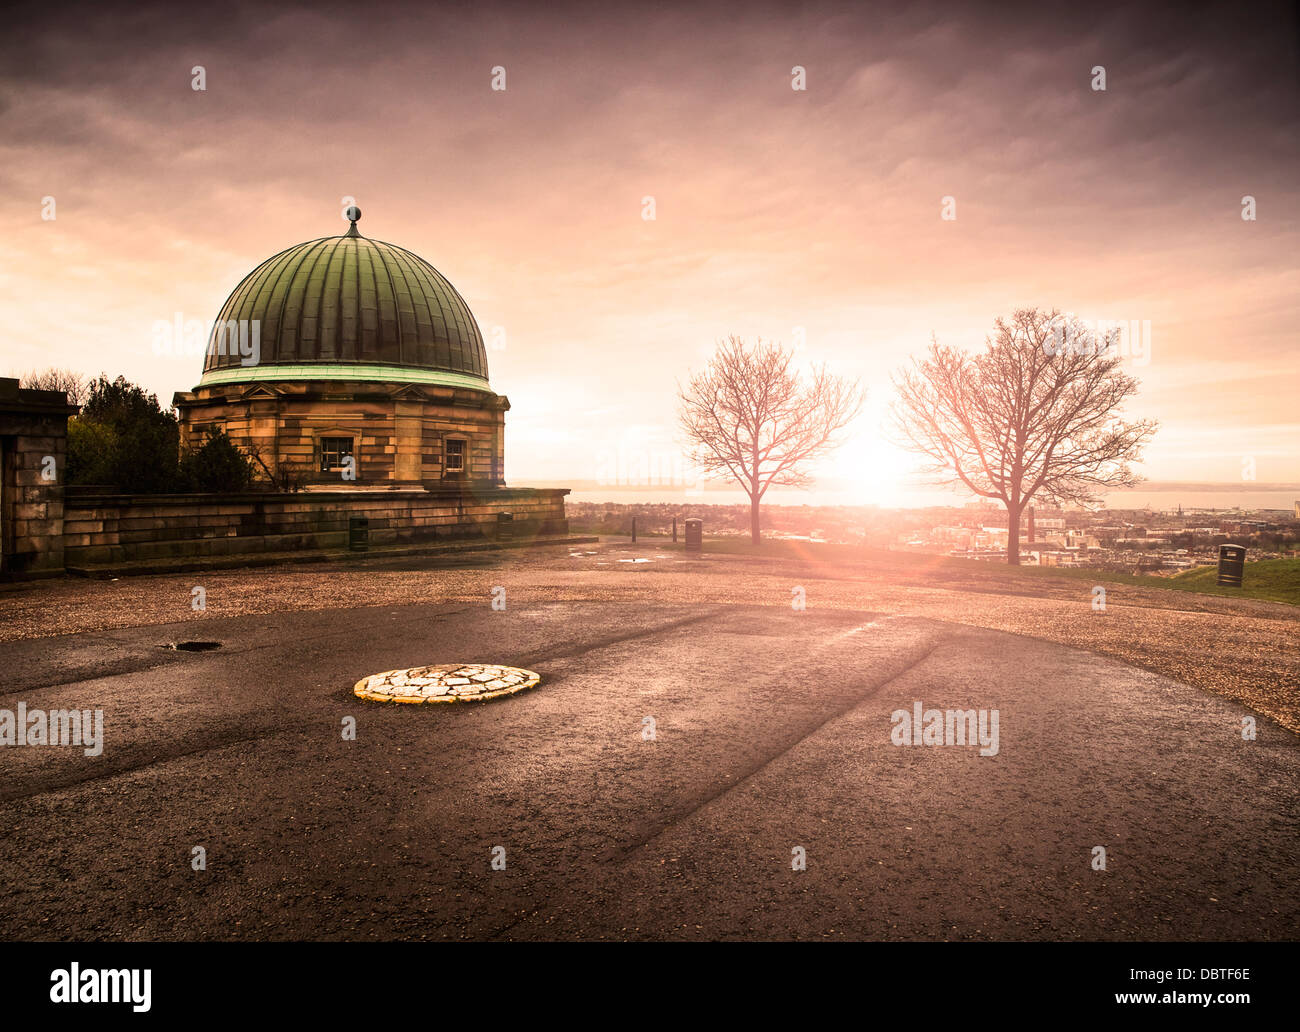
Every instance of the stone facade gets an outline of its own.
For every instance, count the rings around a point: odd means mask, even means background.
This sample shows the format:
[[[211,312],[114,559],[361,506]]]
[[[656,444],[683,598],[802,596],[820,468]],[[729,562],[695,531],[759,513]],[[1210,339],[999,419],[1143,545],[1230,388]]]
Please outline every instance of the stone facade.
[[[253,554],[336,550],[348,547],[350,519],[366,518],[370,547],[410,545],[440,541],[514,539],[567,534],[564,501],[569,489],[494,489],[462,485],[434,490],[305,492],[293,494],[252,493],[237,495],[92,495],[74,491],[67,501],[63,530],[66,564],[71,568],[139,562]],[[498,518],[503,511],[513,516],[507,531]]]
[[[0,378],[0,575],[61,573],[64,565],[63,518],[67,417],[79,410],[68,402],[64,392],[22,389],[16,379]]]
[[[504,419],[510,401],[490,391],[422,384],[272,380],[228,385],[201,385],[193,391],[177,393],[173,399],[180,418],[183,446],[198,444],[209,427],[223,429],[237,446],[257,454],[277,478],[287,472],[302,486],[349,486],[434,487],[457,481],[500,486],[504,480]],[[350,441],[355,465],[347,471],[336,461],[340,441]]]

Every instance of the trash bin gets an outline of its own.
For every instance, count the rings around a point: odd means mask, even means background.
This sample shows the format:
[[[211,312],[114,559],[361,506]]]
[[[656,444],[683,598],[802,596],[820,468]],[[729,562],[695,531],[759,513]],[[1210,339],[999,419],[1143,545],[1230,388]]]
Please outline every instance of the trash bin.
[[[368,549],[368,518],[360,517],[350,517],[348,525],[348,548],[353,551],[364,551]]]
[[[513,513],[507,512],[499,512],[497,519],[497,536],[499,540],[509,540],[513,538]]]
[[[1234,544],[1222,544],[1219,549],[1217,585],[1241,587],[1243,582],[1244,564],[1246,547]]]
[[[687,518],[685,522],[685,551],[698,553],[702,552],[702,518]]]

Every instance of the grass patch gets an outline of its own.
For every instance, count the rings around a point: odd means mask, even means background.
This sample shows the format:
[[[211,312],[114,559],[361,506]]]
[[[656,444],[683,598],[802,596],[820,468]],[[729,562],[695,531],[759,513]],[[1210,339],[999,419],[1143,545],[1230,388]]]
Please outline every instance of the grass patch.
[[[843,562],[867,563],[898,571],[908,581],[907,574],[946,572],[960,579],[987,578],[991,583],[1019,579],[1066,579],[1096,583],[1116,583],[1155,589],[1172,590],[1227,597],[1246,598],[1300,605],[1300,559],[1265,560],[1246,563],[1243,587],[1237,588],[1216,585],[1216,567],[1200,567],[1168,577],[1057,567],[1012,567],[1001,564],[943,556],[865,548],[855,545],[773,539],[756,546],[746,537],[705,538],[704,554],[750,556],[760,558],[830,563]],[[682,551],[684,543],[673,543],[665,537],[638,535],[650,547]]]
[[[1185,571],[1170,579],[1170,587],[1180,590],[1227,596],[1240,596],[1287,603],[1295,605],[1300,604],[1300,559],[1276,559],[1245,563],[1243,585],[1240,589],[1215,585],[1216,568],[1203,568]]]

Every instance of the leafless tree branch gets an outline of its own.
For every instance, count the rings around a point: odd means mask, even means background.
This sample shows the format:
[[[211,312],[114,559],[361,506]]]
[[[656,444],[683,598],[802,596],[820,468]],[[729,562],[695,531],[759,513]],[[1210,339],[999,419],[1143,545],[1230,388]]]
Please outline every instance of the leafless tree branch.
[[[751,499],[751,530],[754,543],[760,542],[759,503],[770,486],[807,487],[813,482],[807,464],[842,444],[843,432],[860,410],[866,395],[858,383],[832,375],[824,365],[815,368],[806,383],[792,366],[794,351],[760,339],[752,348],[734,334],[721,343],[705,370],[692,376],[684,389],[679,384],[680,424],[691,445],[693,462],[708,476],[738,481]]]
[[[933,341],[926,356],[895,375],[894,423],[904,446],[929,460],[924,470],[943,483],[959,482],[976,495],[1001,501],[1010,515],[1008,562],[1019,564],[1019,517],[1026,506],[1038,496],[1057,502],[1095,503],[1100,489],[1132,486],[1141,481],[1131,467],[1159,426],[1152,420],[1125,422],[1117,416],[1125,400],[1137,392],[1138,382],[1121,370],[1114,338],[1098,340],[1079,320],[1065,319],[1058,310],[1017,309],[1009,319],[998,318],[984,352],[973,356]]]

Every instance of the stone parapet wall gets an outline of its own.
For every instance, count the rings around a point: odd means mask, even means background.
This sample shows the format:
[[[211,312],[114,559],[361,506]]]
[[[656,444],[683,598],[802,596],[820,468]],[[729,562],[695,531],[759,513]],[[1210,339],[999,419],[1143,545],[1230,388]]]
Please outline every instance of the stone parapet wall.
[[[63,530],[64,563],[71,568],[145,560],[347,548],[351,518],[367,518],[370,546],[399,545],[461,539],[496,539],[500,512],[512,513],[512,535],[520,537],[568,533],[564,502],[568,489],[517,489],[467,486],[463,491],[329,491],[288,494],[196,495],[94,495],[70,492],[65,503]]]

